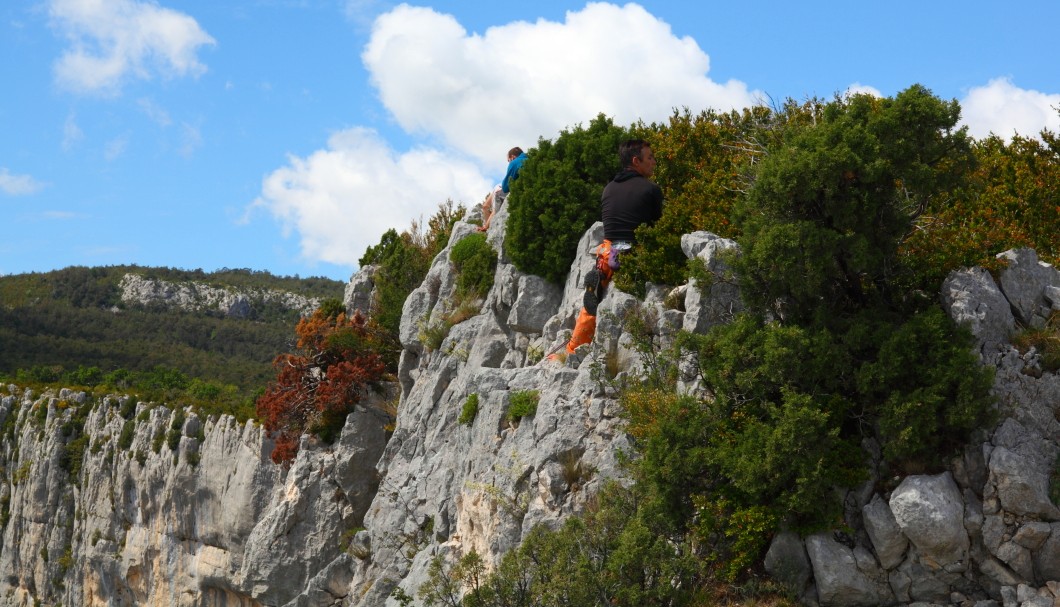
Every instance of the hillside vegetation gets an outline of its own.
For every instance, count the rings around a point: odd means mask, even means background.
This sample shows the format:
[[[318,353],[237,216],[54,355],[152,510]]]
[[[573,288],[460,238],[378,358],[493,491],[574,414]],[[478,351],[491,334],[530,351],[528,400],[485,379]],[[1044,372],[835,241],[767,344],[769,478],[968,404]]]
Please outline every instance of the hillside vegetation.
[[[289,347],[300,313],[274,304],[252,301],[251,315],[245,319],[227,318],[220,312],[194,312],[151,306],[130,305],[122,302],[119,284],[127,272],[173,283],[193,282],[242,291],[279,290],[322,299],[342,297],[344,283],[323,278],[287,278],[250,270],[228,269],[212,273],[133,266],[103,267],[70,267],[58,271],[2,276],[0,282],[0,379],[25,383],[62,383],[87,387],[106,386],[118,390],[135,389],[158,398],[191,392],[196,400],[223,401],[220,408],[247,417],[252,411],[251,401],[255,393],[263,389],[272,373],[271,364],[276,355]]]

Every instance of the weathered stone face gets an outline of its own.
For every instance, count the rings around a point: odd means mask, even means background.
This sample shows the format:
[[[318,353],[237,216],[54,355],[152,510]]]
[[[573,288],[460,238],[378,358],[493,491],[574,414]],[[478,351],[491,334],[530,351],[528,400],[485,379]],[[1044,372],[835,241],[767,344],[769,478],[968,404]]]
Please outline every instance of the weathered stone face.
[[[219,288],[197,282],[176,283],[155,279],[150,279],[131,273],[125,275],[120,284],[121,300],[127,304],[156,305],[188,311],[218,310],[228,316],[238,318],[247,318],[252,311],[251,300],[279,305],[286,309],[299,311],[303,316],[310,315],[320,304],[319,300],[284,291],[256,289],[247,291]]]

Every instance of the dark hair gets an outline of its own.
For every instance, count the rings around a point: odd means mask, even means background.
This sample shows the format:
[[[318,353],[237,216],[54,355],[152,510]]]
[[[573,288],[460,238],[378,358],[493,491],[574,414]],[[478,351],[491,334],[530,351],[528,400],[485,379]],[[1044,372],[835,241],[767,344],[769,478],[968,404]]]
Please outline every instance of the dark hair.
[[[510,157],[517,157],[523,153],[523,151],[520,147],[516,146],[509,150],[508,155]]]
[[[622,167],[623,169],[632,167],[634,158],[639,158],[644,147],[650,147],[649,143],[642,139],[631,139],[623,142],[619,145],[618,152]]]

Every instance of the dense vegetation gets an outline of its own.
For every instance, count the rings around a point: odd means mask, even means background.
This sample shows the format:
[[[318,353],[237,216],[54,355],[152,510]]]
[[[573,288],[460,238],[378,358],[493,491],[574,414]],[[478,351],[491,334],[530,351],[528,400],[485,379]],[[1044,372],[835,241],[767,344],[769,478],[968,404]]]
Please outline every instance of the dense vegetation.
[[[65,385],[136,392],[152,399],[186,398],[218,412],[233,412],[243,419],[251,415],[253,396],[270,379],[272,358],[287,348],[300,313],[272,303],[256,302],[248,319],[225,318],[220,312],[193,312],[127,305],[121,301],[120,282],[126,273],[173,282],[193,281],[221,288],[281,290],[319,298],[342,296],[343,283],[323,278],[285,278],[248,270],[223,270],[213,273],[133,266],[73,267],[51,272],[0,276],[0,378],[21,383],[61,383]]]

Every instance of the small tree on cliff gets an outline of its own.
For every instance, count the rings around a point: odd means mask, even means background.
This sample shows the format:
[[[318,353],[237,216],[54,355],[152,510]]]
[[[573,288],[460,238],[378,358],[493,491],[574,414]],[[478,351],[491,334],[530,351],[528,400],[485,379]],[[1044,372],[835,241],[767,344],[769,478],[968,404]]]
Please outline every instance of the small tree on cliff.
[[[385,369],[377,341],[359,313],[347,319],[340,301],[337,306],[326,302],[311,317],[303,318],[297,325],[297,352],[279,355],[273,363],[278,375],[256,402],[258,417],[276,442],[271,457],[275,463],[289,462],[297,453],[299,437],[306,432],[311,432],[330,443],[341,430],[347,416],[371,385],[383,377]]]

